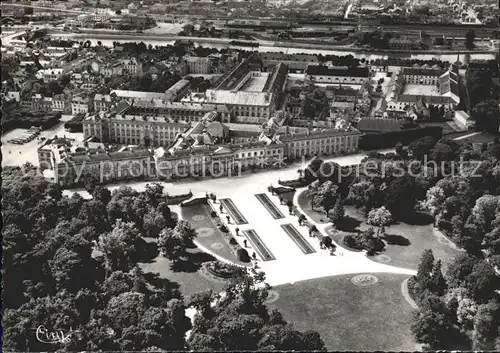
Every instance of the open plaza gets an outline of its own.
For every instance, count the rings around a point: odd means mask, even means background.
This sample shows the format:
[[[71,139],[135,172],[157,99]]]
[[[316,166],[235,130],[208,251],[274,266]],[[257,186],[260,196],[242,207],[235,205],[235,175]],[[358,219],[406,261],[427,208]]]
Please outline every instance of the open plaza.
[[[364,252],[347,248],[332,232],[332,225],[322,213],[310,209],[304,187],[286,195],[300,213],[324,235],[330,236],[336,246],[334,254],[322,248],[317,238],[310,236],[307,227],[300,225],[296,216],[290,214],[286,201],[282,202],[268,190],[270,185],[278,187],[278,181],[297,178],[297,170],[306,166],[295,164],[288,168],[270,171],[244,174],[238,177],[198,180],[188,180],[172,183],[162,183],[166,192],[178,194],[192,193],[192,199],[203,197],[208,193],[216,195],[216,201],[209,200],[207,204],[187,207],[171,206],[172,211],[191,223],[197,231],[195,243],[200,251],[224,262],[240,265],[234,247],[219,229],[224,224],[240,247],[256,258],[258,268],[266,274],[266,283],[272,286],[273,297],[268,304],[282,310],[288,319],[296,323],[300,327],[311,327],[323,335],[328,347],[338,346],[338,340],[342,337],[348,341],[341,346],[347,349],[368,349],[411,350],[420,349],[409,333],[409,323],[414,304],[407,294],[406,279],[416,273],[421,252],[430,244],[440,257],[449,259],[459,251],[429,224],[417,226],[402,223],[389,227],[387,231],[396,239],[381,255],[368,257]],[[181,276],[187,294],[200,287],[194,283],[204,283],[215,290],[220,290],[222,283],[211,281],[201,271],[182,274],[178,272],[174,273],[175,278]],[[160,256],[152,263],[144,263],[143,269],[170,278],[172,274],[167,262]],[[360,341],[347,338],[348,332],[343,325],[346,319],[350,322],[349,327],[357,325],[357,330],[368,332],[371,339]],[[360,162],[364,154],[351,155],[326,159],[344,165],[352,165]],[[356,219],[360,228],[366,227],[362,217],[348,207],[347,214]],[[371,308],[365,312],[351,311],[345,308],[367,304]],[[146,181],[126,184],[139,191],[145,190]],[[85,190],[66,190],[66,194],[77,192],[86,198],[91,197]],[[329,334],[332,326],[346,335]],[[109,185],[110,191],[119,188],[121,184]],[[318,315],[319,319],[310,321],[310,317]],[[315,303],[304,307],[310,299]],[[329,307],[329,314],[320,314]],[[409,239],[405,242],[396,242],[402,238]],[[218,216],[211,214],[215,210]]]

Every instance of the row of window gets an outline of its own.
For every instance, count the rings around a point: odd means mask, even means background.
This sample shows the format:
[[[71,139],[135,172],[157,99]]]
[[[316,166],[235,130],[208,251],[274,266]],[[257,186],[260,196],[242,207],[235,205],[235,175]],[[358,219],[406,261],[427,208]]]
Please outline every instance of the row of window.
[[[312,81],[313,80],[322,81],[341,81],[345,82],[349,81],[353,82],[360,81],[364,80],[364,78],[350,78],[350,79],[346,77],[341,78],[337,77],[327,76],[311,76]]]

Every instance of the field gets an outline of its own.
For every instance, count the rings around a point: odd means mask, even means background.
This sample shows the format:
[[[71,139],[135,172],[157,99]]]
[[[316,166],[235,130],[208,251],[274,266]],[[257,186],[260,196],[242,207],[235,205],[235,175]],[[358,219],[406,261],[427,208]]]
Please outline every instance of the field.
[[[419,349],[410,332],[410,327],[412,308],[406,301],[401,293],[401,284],[408,276],[392,274],[379,273],[375,275],[378,281],[371,285],[355,285],[350,281],[355,275],[345,275],[311,280],[278,286],[271,289],[278,293],[279,298],[268,306],[278,308],[283,314],[285,319],[294,323],[294,327],[301,330],[315,330],[319,332],[325,343],[328,350],[344,351],[364,350],[391,351],[413,351]]]

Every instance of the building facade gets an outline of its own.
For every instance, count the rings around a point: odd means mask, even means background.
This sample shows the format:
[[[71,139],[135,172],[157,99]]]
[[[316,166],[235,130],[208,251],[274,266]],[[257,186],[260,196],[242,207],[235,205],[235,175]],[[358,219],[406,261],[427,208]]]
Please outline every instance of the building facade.
[[[370,71],[368,67],[356,67],[352,68],[344,67],[330,67],[319,65],[308,65],[306,69],[305,76],[306,80],[321,84],[338,85],[360,85],[368,81],[370,77]]]
[[[130,144],[146,146],[165,146],[169,145],[177,139],[178,135],[186,131],[189,125],[183,122],[176,122],[167,117],[148,116],[144,115],[112,114],[107,114],[102,112],[88,117],[82,122],[83,128],[84,138],[93,137],[98,141],[107,143]]]

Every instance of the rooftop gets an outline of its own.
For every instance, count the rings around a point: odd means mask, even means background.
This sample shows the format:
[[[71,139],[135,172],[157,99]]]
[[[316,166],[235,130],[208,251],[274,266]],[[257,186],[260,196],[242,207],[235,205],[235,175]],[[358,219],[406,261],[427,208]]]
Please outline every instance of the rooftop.
[[[446,70],[436,69],[416,68],[403,68],[403,72],[402,73],[403,75],[424,76],[440,76],[444,74]]]
[[[136,91],[124,90],[113,90],[109,93],[112,94],[116,94],[116,96],[121,98],[142,99],[150,100],[153,99],[162,99],[166,96],[165,95],[164,93],[154,92]]]
[[[207,102],[234,105],[266,106],[271,103],[272,94],[264,92],[234,91],[226,91],[209,89],[206,93]]]

